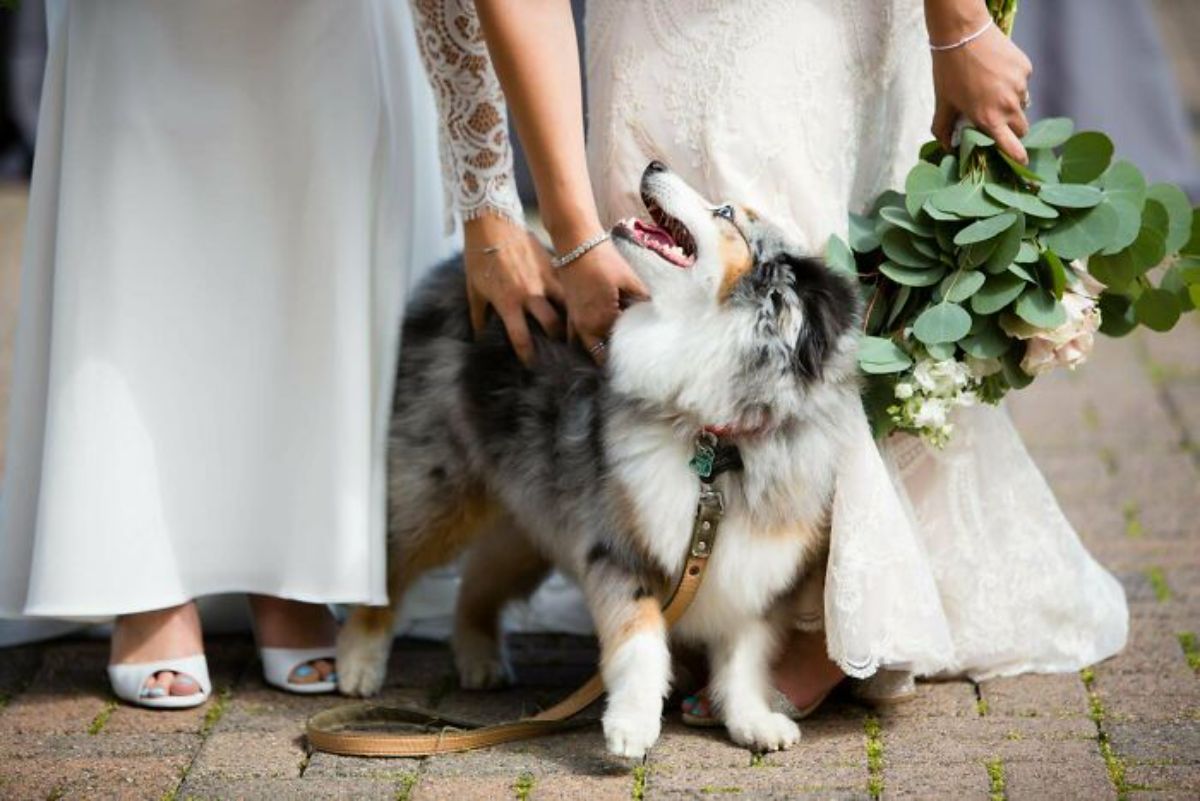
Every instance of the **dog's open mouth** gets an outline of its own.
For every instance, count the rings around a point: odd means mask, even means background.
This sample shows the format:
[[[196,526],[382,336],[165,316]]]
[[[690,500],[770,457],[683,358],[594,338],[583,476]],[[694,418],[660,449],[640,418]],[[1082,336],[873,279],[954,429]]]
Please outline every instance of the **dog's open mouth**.
[[[617,228],[642,247],[652,251],[670,263],[681,268],[692,267],[696,258],[696,248],[694,240],[685,225],[665,212],[649,198],[642,196],[653,222],[647,222],[634,218],[625,219],[619,222]]]

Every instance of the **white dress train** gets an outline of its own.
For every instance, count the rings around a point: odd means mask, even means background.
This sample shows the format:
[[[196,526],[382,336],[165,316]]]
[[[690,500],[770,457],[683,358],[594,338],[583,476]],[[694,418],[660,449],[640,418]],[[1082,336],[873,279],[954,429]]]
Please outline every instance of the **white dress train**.
[[[97,617],[164,607],[213,592],[254,592],[317,602],[384,602],[384,443],[401,312],[409,286],[450,248],[442,233],[433,103],[420,66],[408,8],[385,0],[335,4],[326,0],[214,0],[203,3],[51,1],[48,8],[49,50],[24,257],[5,477],[0,503],[0,616]]]

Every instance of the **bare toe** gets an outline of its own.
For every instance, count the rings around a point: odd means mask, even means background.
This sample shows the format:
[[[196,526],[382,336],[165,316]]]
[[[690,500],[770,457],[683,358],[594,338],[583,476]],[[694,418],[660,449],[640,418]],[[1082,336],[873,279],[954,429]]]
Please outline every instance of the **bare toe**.
[[[193,678],[185,674],[173,674],[174,678],[171,680],[168,691],[171,696],[189,696],[201,692],[199,685]]]

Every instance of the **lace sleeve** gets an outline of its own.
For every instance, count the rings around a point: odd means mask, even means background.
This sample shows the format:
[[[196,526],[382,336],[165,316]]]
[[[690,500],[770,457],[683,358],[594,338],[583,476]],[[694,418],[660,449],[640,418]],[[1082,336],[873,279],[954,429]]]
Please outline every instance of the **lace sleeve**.
[[[440,121],[440,153],[447,200],[447,226],[452,228],[454,210],[466,221],[490,211],[523,225],[523,210],[516,189],[504,96],[487,51],[473,0],[411,0],[419,47],[438,106]]]

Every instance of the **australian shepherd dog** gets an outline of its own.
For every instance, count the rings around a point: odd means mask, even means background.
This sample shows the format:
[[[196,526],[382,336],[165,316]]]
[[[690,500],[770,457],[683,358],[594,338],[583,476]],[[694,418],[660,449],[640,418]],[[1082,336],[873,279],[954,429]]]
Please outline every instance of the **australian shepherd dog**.
[[[836,467],[860,405],[856,361],[860,300],[853,280],[802,254],[764,220],[736,205],[708,201],[657,161],[643,173],[640,189],[650,220],[624,220],[611,231],[615,245],[649,290],[650,298],[629,305],[612,330],[605,367],[597,366],[580,347],[537,336],[534,367],[519,362],[496,320],[477,338],[471,331],[461,263],[449,263],[431,275],[410,306],[404,327],[389,446],[389,608],[358,607],[343,628],[338,647],[339,687],[348,695],[374,695],[385,678],[396,606],[416,577],[467,552],[452,644],[462,686],[469,688],[497,687],[511,679],[498,620],[505,603],[529,595],[553,567],[579,582],[594,620],[607,699],[602,726],[610,751],[637,758],[655,743],[671,678],[670,640],[700,646],[710,658],[710,695],[734,741],[759,751],[785,748],[799,741],[798,724],[769,707],[769,665],[793,617],[789,613],[799,581],[826,547]],[[660,609],[687,559],[702,487],[719,491],[725,509],[700,590],[680,621],[669,632]],[[696,472],[698,442],[737,452],[737,465],[703,485]]]

